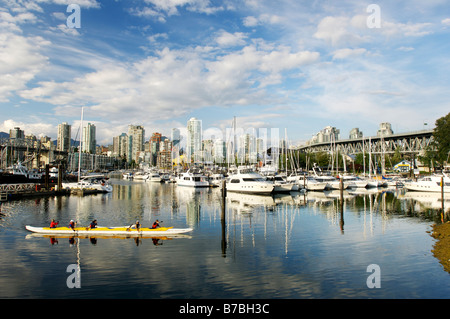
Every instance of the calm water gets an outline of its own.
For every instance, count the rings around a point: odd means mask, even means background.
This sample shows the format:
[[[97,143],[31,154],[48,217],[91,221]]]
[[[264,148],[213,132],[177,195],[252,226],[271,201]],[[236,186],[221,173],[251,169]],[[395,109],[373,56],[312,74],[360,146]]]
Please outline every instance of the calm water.
[[[435,241],[429,234],[431,227],[440,217],[433,208],[433,198],[417,193],[366,191],[358,195],[346,193],[342,212],[337,197],[339,193],[297,193],[286,196],[264,197],[228,193],[223,220],[220,189],[195,189],[178,187],[174,184],[158,184],[111,179],[115,189],[112,194],[79,197],[75,196],[17,201],[3,204],[0,222],[0,298],[188,298],[192,299],[217,298],[264,298],[268,299],[329,298],[448,298],[450,294],[450,274],[445,271],[431,251]],[[148,226],[156,219],[164,221],[164,225],[179,227],[191,227],[195,230],[186,237],[169,239],[98,238],[94,240],[82,239],[35,237],[25,230],[24,225],[46,226],[53,217],[65,225],[71,219],[75,219],[82,225],[86,225],[95,217],[100,225],[114,226],[129,225],[139,219],[144,226]],[[380,266],[381,287],[369,289],[366,282],[371,273],[366,270],[372,263]],[[80,288],[68,288],[67,279],[71,274],[66,268],[73,264],[80,265]],[[436,197],[434,202],[440,207]]]

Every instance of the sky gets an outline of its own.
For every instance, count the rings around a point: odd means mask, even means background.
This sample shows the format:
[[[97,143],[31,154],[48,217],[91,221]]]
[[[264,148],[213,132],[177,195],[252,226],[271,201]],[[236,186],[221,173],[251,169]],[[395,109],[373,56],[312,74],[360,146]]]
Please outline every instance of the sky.
[[[390,122],[394,132],[406,132],[433,128],[436,120],[450,112],[450,1],[440,0],[357,1],[247,0],[0,0],[0,131],[7,132],[16,125],[31,135],[57,137],[57,125],[65,121],[72,125],[72,139],[76,137],[80,123],[82,106],[84,111],[83,121],[96,124],[97,144],[110,145],[113,137],[128,131],[128,125],[144,125],[147,140],[154,131],[169,136],[172,128],[184,128],[191,117],[201,118],[204,133],[223,132],[223,139],[235,116],[238,129],[276,129],[294,145],[302,144],[327,125],[340,129],[341,138],[347,138],[351,129],[357,127],[367,136],[374,136],[381,122]]]

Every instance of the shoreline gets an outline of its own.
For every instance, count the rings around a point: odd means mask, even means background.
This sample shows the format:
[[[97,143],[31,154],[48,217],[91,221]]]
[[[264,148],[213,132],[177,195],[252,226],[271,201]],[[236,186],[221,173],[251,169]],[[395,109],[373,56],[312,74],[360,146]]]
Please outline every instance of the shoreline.
[[[431,236],[437,240],[433,247],[432,252],[435,258],[437,258],[442,266],[444,267],[444,270],[450,274],[450,221],[442,224],[437,224],[433,225],[433,230]]]

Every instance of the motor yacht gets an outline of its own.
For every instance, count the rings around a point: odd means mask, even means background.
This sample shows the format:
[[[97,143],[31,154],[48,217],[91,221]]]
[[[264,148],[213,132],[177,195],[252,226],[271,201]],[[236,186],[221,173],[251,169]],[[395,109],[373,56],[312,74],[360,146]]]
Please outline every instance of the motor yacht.
[[[62,183],[62,188],[70,190],[77,189],[93,189],[104,193],[108,193],[112,192],[113,188],[109,183],[107,178],[102,175],[88,175],[80,178],[79,182]]]
[[[268,181],[262,176],[250,168],[238,168],[236,172],[232,173],[227,179],[226,184],[227,191],[234,192],[246,193],[259,194],[271,194],[273,191],[275,186],[273,182]]]
[[[177,179],[177,185],[181,186],[196,187],[209,187],[209,182],[207,179],[207,177],[198,171],[190,169],[186,172],[179,175]]]
[[[410,191],[434,192],[442,192],[441,180],[443,179],[444,187],[444,193],[450,193],[450,180],[449,175],[445,174],[441,176],[435,175],[423,177],[415,181],[405,182],[404,185],[405,188]]]

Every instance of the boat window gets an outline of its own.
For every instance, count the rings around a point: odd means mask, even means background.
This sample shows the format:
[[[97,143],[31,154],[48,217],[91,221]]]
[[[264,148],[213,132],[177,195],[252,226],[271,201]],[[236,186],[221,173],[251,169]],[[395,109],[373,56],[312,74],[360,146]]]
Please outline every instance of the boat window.
[[[264,181],[263,179],[259,178],[243,178],[243,181],[248,182],[255,182]]]
[[[240,183],[240,180],[238,179],[233,179],[232,178],[231,183]]]

